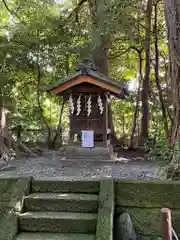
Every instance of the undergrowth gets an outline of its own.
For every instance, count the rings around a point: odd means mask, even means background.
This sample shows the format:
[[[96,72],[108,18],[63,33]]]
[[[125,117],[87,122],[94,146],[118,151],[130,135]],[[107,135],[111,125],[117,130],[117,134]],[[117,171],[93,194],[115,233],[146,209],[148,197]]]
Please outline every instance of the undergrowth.
[[[151,140],[153,139],[148,140],[145,144],[145,149],[148,154],[148,159],[154,161],[158,162],[160,164],[164,165],[168,165],[173,162],[179,164],[180,162],[180,142],[177,142],[173,150],[167,143],[166,139],[163,137],[159,137],[155,140]],[[175,160],[175,161],[173,160],[174,158]]]
[[[157,161],[160,164],[164,164],[162,165],[169,164],[171,161],[173,152],[171,148],[168,145],[166,141],[163,137],[161,137],[157,139],[156,142],[152,141],[153,140],[148,140],[145,144],[145,149],[148,154],[148,159],[153,161]]]

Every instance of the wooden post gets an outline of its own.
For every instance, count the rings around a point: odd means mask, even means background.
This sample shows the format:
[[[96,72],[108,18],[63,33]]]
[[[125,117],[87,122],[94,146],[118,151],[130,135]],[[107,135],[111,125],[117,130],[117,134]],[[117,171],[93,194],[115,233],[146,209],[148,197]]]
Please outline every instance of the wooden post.
[[[161,211],[161,223],[162,235],[162,239],[165,240],[172,240],[172,230],[171,215],[171,210],[167,208],[162,208]]]

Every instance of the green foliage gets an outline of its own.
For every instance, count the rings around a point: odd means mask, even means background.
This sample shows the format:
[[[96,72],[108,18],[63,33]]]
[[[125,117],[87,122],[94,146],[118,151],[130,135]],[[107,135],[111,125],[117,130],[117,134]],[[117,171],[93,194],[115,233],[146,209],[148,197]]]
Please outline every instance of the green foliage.
[[[173,159],[174,158],[175,158],[177,162],[180,158],[180,142],[176,142],[174,149],[171,148],[164,137],[165,136],[160,136],[158,135],[156,139],[149,139],[145,144],[145,149],[148,153],[148,158],[151,160],[156,161],[160,164],[161,164],[165,165],[170,163]]]
[[[44,128],[45,125],[42,119],[42,113],[49,127],[55,128],[58,124],[60,108],[62,104],[62,100],[58,98],[53,98],[40,91],[40,107],[38,101],[38,87],[53,83],[75,70],[77,62],[83,57],[92,57],[92,50],[96,49],[102,45],[104,40],[108,39],[109,75],[118,81],[123,81],[129,83],[135,82],[131,92],[131,97],[126,101],[120,101],[112,100],[113,118],[118,138],[124,133],[131,135],[133,114],[136,102],[139,60],[137,51],[132,46],[139,50],[144,49],[145,27],[145,2],[140,0],[136,1],[125,0],[121,1],[98,0],[96,5],[91,1],[84,1],[83,5],[78,9],[78,13],[72,10],[77,8],[77,1],[25,0],[6,1],[11,12],[11,14],[6,8],[3,3],[0,3],[0,66],[0,87],[3,93],[3,103],[7,106],[10,111],[8,118],[8,124],[12,127],[20,124],[25,128]],[[168,53],[168,49],[165,42],[166,36],[164,22],[164,12],[162,7],[159,3],[158,8],[158,28],[159,64],[160,81],[162,86],[167,86],[163,88],[163,95],[165,103],[171,114],[171,98],[170,94],[171,90],[169,82],[165,77],[167,71]],[[158,95],[153,68],[154,60],[154,42],[151,41],[152,68],[150,76],[151,78],[150,87],[151,91],[150,102],[150,124],[149,131],[151,135],[158,130],[158,135],[163,137],[164,133],[163,118],[161,112],[161,107]],[[65,106],[62,119],[63,133],[64,138],[67,139],[69,119],[68,118],[68,107]],[[137,120],[137,126],[135,135],[139,135],[141,114],[139,114]],[[144,76],[145,62],[145,54],[142,50],[142,73]],[[37,82],[37,65],[40,69],[40,83]],[[167,124],[171,124],[169,116]],[[150,37],[153,38],[153,32]],[[98,20],[97,24],[93,23]]]
[[[156,144],[154,144],[152,140],[148,140],[145,144],[145,148],[147,152],[148,150],[148,156],[150,160],[156,161],[161,164],[166,165],[164,164],[169,164],[172,159],[172,156],[173,152],[170,148],[167,143],[167,140],[163,137],[158,137],[160,138],[156,139]]]

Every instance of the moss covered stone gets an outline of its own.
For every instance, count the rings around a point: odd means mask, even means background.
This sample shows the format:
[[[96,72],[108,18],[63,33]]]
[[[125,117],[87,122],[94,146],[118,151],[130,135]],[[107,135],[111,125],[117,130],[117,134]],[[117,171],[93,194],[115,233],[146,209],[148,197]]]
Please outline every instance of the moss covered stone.
[[[99,203],[98,216],[97,225],[96,236],[96,240],[112,240],[113,238],[113,226],[114,206],[114,186],[113,179],[104,179],[106,180],[102,180],[100,184]]]
[[[1,176],[0,181],[0,240],[14,240],[18,230],[18,217],[16,212],[17,212],[21,211],[23,204],[23,196],[29,194],[30,188],[30,178],[14,178],[10,177],[2,178]]]
[[[14,240],[16,235],[18,231],[18,218],[17,214],[13,211],[4,210],[0,212],[0,240]]]
[[[18,212],[21,212],[23,207],[23,202],[24,196],[27,196],[30,192],[31,182],[31,178],[18,178],[16,182],[12,187],[11,191],[10,200],[8,206]]]
[[[130,207],[128,208],[124,207],[123,207],[118,209],[119,212],[125,212],[129,213],[132,219],[133,223],[135,229],[138,234],[155,236],[159,236],[161,235],[160,216],[160,208],[136,208]],[[175,209],[177,210],[172,210],[172,224],[177,234],[180,235],[180,228],[179,230],[180,222],[180,210],[179,210]]]
[[[136,181],[128,180],[116,180],[115,183],[116,199],[116,203],[117,207],[119,206],[140,207],[151,208],[167,207],[175,209],[179,209],[180,208],[179,204],[180,194],[180,183],[176,181],[159,181],[161,180],[154,181],[156,180],[148,181],[142,181],[134,180]]]
[[[24,206],[26,211],[53,211],[58,212],[56,211],[68,212],[66,211],[72,212],[97,213],[98,207],[98,195],[94,194],[89,194],[75,193],[77,194],[71,193],[33,193],[24,198]]]
[[[83,213],[61,212],[50,212],[46,211],[48,212],[28,212],[21,214],[20,215],[19,220],[20,226],[19,226],[21,231],[37,232],[68,233],[95,233],[97,221],[97,214],[89,213]]]
[[[46,192],[46,193],[50,192],[50,193],[54,192],[59,193],[57,192],[66,193],[99,193],[99,185],[100,187],[99,181],[95,180],[84,179],[80,180],[70,180],[66,179],[68,180],[33,180],[32,183],[32,192]]]
[[[23,196],[28,195],[30,191],[31,178],[2,178],[1,176],[0,181],[0,209],[5,207],[10,209],[12,208],[16,211],[20,211],[22,204]]]
[[[0,202],[7,202],[9,201],[11,197],[12,189],[14,185],[17,181],[17,178],[3,177],[4,178],[0,177]]]
[[[52,233],[34,233],[30,232],[32,233],[22,233],[17,236],[16,240],[95,240],[95,235],[85,234],[70,234]]]

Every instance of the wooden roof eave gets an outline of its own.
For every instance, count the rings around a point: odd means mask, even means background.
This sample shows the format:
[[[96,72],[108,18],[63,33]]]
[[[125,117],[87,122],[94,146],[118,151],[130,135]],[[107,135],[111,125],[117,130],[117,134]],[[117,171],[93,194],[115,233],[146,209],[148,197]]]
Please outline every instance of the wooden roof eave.
[[[87,75],[86,73],[85,75],[82,71],[78,71],[74,74],[65,78],[64,81],[61,79],[57,82],[54,84],[52,84],[42,89],[44,91],[51,93],[51,95],[64,95],[64,93],[67,89],[61,90],[62,93],[61,93],[55,90],[63,87],[61,86],[65,85],[68,86],[68,83],[72,82],[75,78],[77,78],[81,76],[86,76],[86,79],[89,79],[91,77],[96,80],[93,82],[89,80],[87,82],[94,84],[100,87],[103,88],[106,86],[106,90],[110,90],[108,91],[112,93],[111,94],[118,96],[118,98],[124,98],[126,94],[127,96],[128,94],[128,92],[126,84],[118,82],[113,79],[110,78],[99,72],[92,70],[88,69]],[[82,83],[82,81],[74,84],[70,84],[70,86],[66,88],[71,88],[71,87],[76,85]],[[122,93],[123,91],[123,95]]]
[[[54,91],[52,90],[58,87],[58,86],[64,84],[64,83],[69,81],[81,75],[81,71],[79,71],[74,74],[70,76],[68,76],[65,78],[61,78],[60,80],[53,84],[51,84],[47,86],[42,88],[43,91],[49,92]]]
[[[70,89],[75,86],[81,84],[85,82],[85,83],[89,83],[95,85],[99,87],[115,94],[120,94],[120,92],[124,89],[119,86],[115,85],[114,85],[111,83],[106,82],[99,79],[93,77],[93,81],[92,78],[92,77],[86,75],[84,76],[75,78],[77,79],[72,79],[69,81],[65,82],[57,87],[51,90],[52,94],[55,95],[59,94],[61,92],[67,91],[67,89]]]
[[[126,84],[123,83],[115,80],[99,72],[91,70],[88,71],[88,72],[90,76],[97,78],[104,81],[108,83],[116,86],[122,88],[126,88]]]

